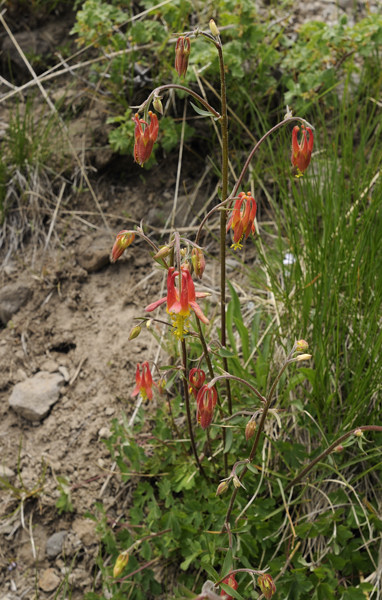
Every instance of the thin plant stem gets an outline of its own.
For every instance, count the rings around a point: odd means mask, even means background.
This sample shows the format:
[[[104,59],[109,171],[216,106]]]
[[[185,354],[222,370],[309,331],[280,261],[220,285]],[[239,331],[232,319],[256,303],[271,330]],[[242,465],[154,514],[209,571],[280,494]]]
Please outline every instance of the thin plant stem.
[[[278,383],[283,373],[290,362],[290,361],[295,350],[295,345],[287,357],[272,385],[267,399],[263,408],[260,421],[252,447],[248,459],[248,463],[252,462],[256,452],[264,426],[266,417],[269,409]],[[235,488],[231,496],[225,520],[225,527],[229,523],[230,515],[231,515],[238,488]],[[240,475],[239,480],[242,481],[249,468],[245,465]]]
[[[199,335],[207,365],[210,376],[213,381],[214,378],[214,372],[208,349],[199,319],[197,317],[197,323]],[[224,472],[226,476],[228,472],[228,457],[227,453],[223,453],[224,467]],[[221,404],[219,393],[218,392],[217,401],[219,409],[220,417],[222,420],[224,416]],[[225,449],[226,441],[226,431],[224,427],[222,429],[222,436],[223,446]]]
[[[184,372],[183,383],[186,409],[188,429],[192,448],[196,463],[199,470],[202,476],[207,480],[207,476],[200,462],[197,451],[195,441],[192,424],[188,384],[187,357],[187,353],[185,341],[184,339],[181,340],[182,356],[182,360]]]
[[[263,136],[255,145],[251,151],[245,163],[237,181],[236,181],[235,185],[231,194],[232,197],[236,196],[238,190],[241,185],[246,172],[254,155],[265,140],[273,133],[280,128],[287,124],[291,122],[298,121],[309,126],[313,128],[306,120],[300,117],[288,117],[273,127],[267,132]]]
[[[289,482],[284,491],[285,493],[304,478],[311,469],[319,462],[323,460],[327,456],[340,444],[357,431],[375,431],[382,432],[382,426],[372,425],[366,426],[361,426],[354,429],[342,435],[338,438],[327,448],[318,456],[302,469],[298,475],[290,482]]]
[[[167,84],[158,87],[152,91],[148,97],[144,102],[138,109],[138,111],[143,109],[146,111],[152,100],[155,96],[159,96],[161,92],[171,89],[177,89],[185,92],[190,95],[203,105],[211,114],[211,115],[217,119],[221,119],[221,115],[201,96],[191,89],[181,85],[177,84]]]
[[[225,72],[222,45],[220,43],[216,45],[218,51],[221,88],[221,119],[220,119],[222,143],[222,163],[221,167],[222,175],[222,196],[221,201],[224,202],[228,195],[228,120],[226,94]],[[220,214],[220,267],[221,317],[221,331],[220,340],[224,349],[226,346],[226,228],[227,218],[226,211],[222,210]],[[230,383],[226,378],[226,387],[228,407],[228,411],[231,416],[232,413],[232,401]],[[228,362],[226,357],[223,357],[223,365],[225,370],[228,371]]]

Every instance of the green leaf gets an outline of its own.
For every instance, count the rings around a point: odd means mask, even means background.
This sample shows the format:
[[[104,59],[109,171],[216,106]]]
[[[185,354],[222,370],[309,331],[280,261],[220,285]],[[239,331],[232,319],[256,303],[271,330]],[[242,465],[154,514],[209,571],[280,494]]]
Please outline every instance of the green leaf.
[[[226,584],[222,583],[221,585],[220,583],[221,588],[229,595],[237,599],[238,600],[245,600],[241,594],[236,590],[235,590],[230,586]]]
[[[220,348],[218,352],[218,355],[222,357],[229,358],[237,357],[236,356],[236,354],[226,348]]]
[[[226,426],[225,431],[226,438],[225,442],[224,453],[228,453],[230,450],[232,446],[233,438],[233,432],[232,428]]]
[[[213,117],[213,115],[210,111],[206,110],[200,108],[192,102],[190,102],[191,105],[197,114],[198,114],[205,117]],[[215,118],[216,120],[216,117]]]
[[[221,572],[221,577],[225,577],[233,568],[232,549],[229,549],[226,553],[224,560],[224,561]]]

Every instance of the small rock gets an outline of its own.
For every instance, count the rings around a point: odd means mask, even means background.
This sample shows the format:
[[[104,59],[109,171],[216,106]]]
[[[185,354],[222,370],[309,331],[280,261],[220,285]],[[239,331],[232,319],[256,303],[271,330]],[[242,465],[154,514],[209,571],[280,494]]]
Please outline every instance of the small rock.
[[[16,372],[16,379],[18,382],[26,380],[28,376],[27,377],[27,373],[23,370],[24,369],[18,368]]]
[[[105,415],[109,417],[113,415],[115,412],[115,408],[108,406],[105,410]]]
[[[88,272],[97,272],[110,263],[110,254],[113,243],[113,240],[108,236],[97,236],[93,238],[89,236],[81,240],[77,255],[77,260],[80,266]]]
[[[39,585],[40,589],[46,592],[50,592],[56,589],[60,583],[60,579],[59,577],[53,568],[49,568],[44,570],[41,575],[39,579]]]
[[[10,479],[14,477],[15,475],[14,471],[6,466],[1,464],[0,465],[0,476],[5,478]]]
[[[98,437],[101,439],[108,439],[111,437],[111,433],[108,427],[103,427],[99,429],[98,433]]]
[[[67,533],[66,531],[59,531],[50,536],[47,541],[46,546],[46,553],[49,558],[54,558],[59,555],[62,551],[63,544]]]
[[[48,358],[41,364],[40,369],[42,371],[46,371],[50,373],[54,373],[54,372],[58,371],[58,366],[57,362],[50,358]]]
[[[60,366],[58,369],[58,370],[62,375],[63,376],[66,383],[68,383],[70,379],[70,377],[68,369],[64,366]]]
[[[49,373],[45,371],[41,371],[35,375],[15,385],[9,399],[9,404],[18,414],[31,421],[40,421],[47,415],[50,409],[58,400],[60,393],[60,389],[64,383],[62,375],[58,373]]]
[[[29,300],[33,293],[31,287],[19,282],[17,283],[8,285],[3,287],[0,293],[0,319],[5,325],[9,321],[14,314]]]
[[[89,546],[98,542],[95,532],[95,526],[94,521],[77,518],[73,523],[72,529],[80,539],[85,546]]]

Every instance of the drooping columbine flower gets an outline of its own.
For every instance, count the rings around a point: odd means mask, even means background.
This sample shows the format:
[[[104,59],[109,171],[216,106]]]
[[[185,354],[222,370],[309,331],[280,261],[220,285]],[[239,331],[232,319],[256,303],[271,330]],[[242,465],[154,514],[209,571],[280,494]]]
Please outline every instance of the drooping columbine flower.
[[[133,120],[135,123],[135,130],[134,135],[135,139],[134,150],[134,159],[141,167],[149,159],[155,142],[157,138],[159,129],[158,117],[150,110],[148,114],[150,119],[149,123],[142,119],[140,119],[138,113],[134,116]],[[143,130],[142,124],[145,126]]]
[[[201,369],[196,368],[192,368],[189,373],[190,392],[192,392],[195,398],[197,397],[197,393],[204,383],[206,377],[205,372]]]
[[[257,582],[262,592],[267,600],[271,600],[270,599],[276,591],[276,587],[272,577],[268,574],[266,573],[259,576]]]
[[[110,261],[113,263],[121,256],[127,247],[131,245],[135,238],[135,233],[127,230],[122,230],[117,234],[115,242],[112,249],[110,257]]]
[[[180,77],[185,75],[187,71],[190,52],[191,43],[189,38],[187,37],[180,36],[177,41],[175,51],[175,68],[177,72]]]
[[[215,387],[209,388],[208,385],[203,385],[198,392],[196,400],[197,404],[197,421],[204,430],[211,424],[213,416],[214,409],[216,405],[217,399],[217,391]]]
[[[209,321],[197,303],[195,298],[204,298],[210,294],[196,291],[190,273],[186,268],[182,267],[181,272],[180,290],[175,285],[175,279],[179,276],[179,272],[175,271],[174,267],[170,267],[168,271],[167,282],[167,296],[148,305],[145,309],[148,312],[154,311],[157,307],[167,302],[167,311],[171,318],[175,329],[174,333],[181,341],[187,330],[188,321],[192,309],[198,318],[204,323],[208,324]]]
[[[144,401],[147,397],[151,401],[153,396],[152,389],[153,382],[152,379],[152,375],[149,366],[149,364],[146,360],[141,366],[138,362],[136,370],[136,385],[131,395],[133,397],[140,393]]]
[[[294,127],[292,133],[292,146],[291,161],[294,168],[294,173],[296,177],[301,177],[304,173],[310,163],[314,139],[312,130],[302,125],[302,138],[300,144],[298,142],[297,135],[300,129],[298,125]],[[307,131],[309,135],[309,140],[307,137]]]
[[[231,574],[225,578],[221,583],[225,584],[235,590],[237,590],[238,586],[238,584],[235,578],[235,574]],[[220,596],[225,596],[226,600],[233,600],[233,597],[226,592],[226,591],[222,589],[220,593]]]
[[[247,239],[250,233],[250,232],[255,233],[254,221],[256,216],[257,205],[255,200],[252,196],[250,192],[245,193],[241,192],[235,203],[232,213],[228,221],[226,231],[228,232],[231,226],[234,232],[234,238],[232,246],[235,250],[242,248],[242,243],[243,238]]]

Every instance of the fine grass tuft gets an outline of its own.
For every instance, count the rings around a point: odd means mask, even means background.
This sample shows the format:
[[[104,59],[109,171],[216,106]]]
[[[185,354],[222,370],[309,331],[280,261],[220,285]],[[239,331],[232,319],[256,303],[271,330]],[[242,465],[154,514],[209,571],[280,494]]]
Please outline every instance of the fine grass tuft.
[[[282,330],[290,335],[308,339],[315,355],[315,372],[310,399],[310,410],[331,435],[336,431],[340,422],[344,428],[374,421],[381,387],[380,372],[380,358],[382,343],[381,316],[382,294],[382,233],[380,161],[381,134],[379,109],[366,96],[353,95],[346,88],[329,120],[318,109],[313,120],[315,125],[315,149],[311,169],[299,180],[288,177],[278,181],[280,194],[271,201],[279,228],[278,263],[274,262],[273,277],[273,290],[282,306]],[[294,264],[283,265],[283,251],[293,254]],[[277,156],[276,164],[285,161],[284,173],[289,171],[286,157]]]

